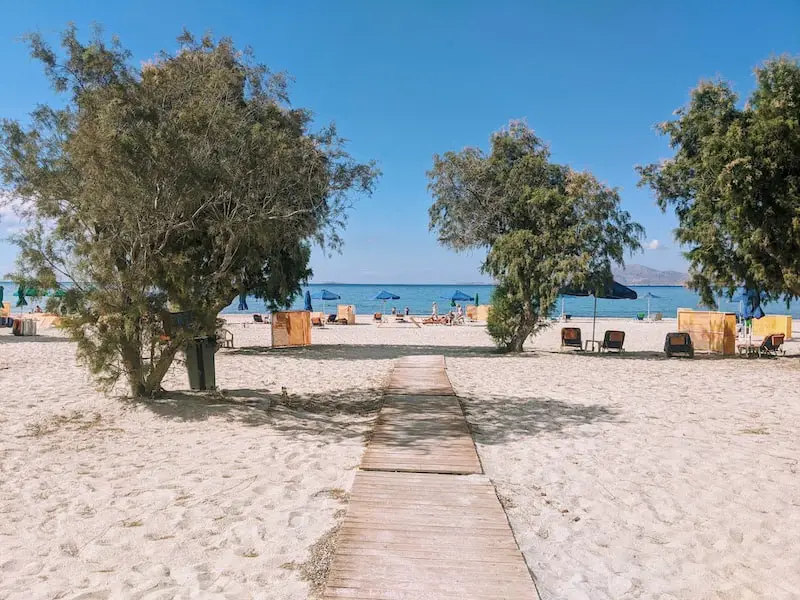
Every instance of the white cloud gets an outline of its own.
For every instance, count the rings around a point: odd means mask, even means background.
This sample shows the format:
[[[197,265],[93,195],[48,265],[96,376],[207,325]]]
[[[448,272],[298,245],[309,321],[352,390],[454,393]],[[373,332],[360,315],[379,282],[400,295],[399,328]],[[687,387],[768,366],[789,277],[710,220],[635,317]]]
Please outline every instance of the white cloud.
[[[644,247],[645,250],[654,251],[664,250],[668,247],[663,244],[663,243],[656,239],[653,239],[645,244]]]

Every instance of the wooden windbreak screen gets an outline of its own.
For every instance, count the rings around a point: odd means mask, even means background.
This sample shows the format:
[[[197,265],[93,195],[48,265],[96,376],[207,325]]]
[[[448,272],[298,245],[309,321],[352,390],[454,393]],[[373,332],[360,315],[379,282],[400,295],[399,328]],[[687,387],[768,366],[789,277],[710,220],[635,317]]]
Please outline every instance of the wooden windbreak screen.
[[[760,319],[753,319],[752,323],[753,331],[753,335],[757,336],[764,337],[774,334],[783,334],[787,340],[792,338],[792,317],[788,315],[766,315]]]
[[[272,347],[283,347],[306,346],[311,344],[311,327],[310,312],[306,311],[284,311],[273,313],[271,322],[272,340]]]
[[[736,344],[737,338],[735,313],[729,313],[706,311],[694,311],[690,309],[679,308],[677,314],[677,327],[679,332],[690,334],[695,349],[725,354],[734,354],[736,350]]]

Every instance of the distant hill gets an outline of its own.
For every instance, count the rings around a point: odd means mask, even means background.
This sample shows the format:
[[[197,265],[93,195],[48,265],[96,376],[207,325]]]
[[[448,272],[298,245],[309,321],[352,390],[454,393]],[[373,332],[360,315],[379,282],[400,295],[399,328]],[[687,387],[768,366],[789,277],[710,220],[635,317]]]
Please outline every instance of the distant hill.
[[[624,269],[614,268],[613,272],[615,280],[626,285],[683,285],[689,277],[686,273],[674,271],[653,269],[642,265],[627,265]]]

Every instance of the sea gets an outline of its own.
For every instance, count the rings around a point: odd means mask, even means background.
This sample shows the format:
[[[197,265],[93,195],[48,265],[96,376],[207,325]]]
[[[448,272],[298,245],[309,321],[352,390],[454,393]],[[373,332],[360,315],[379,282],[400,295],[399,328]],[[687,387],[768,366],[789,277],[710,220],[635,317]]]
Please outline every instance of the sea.
[[[307,289],[312,296],[324,289],[340,296],[341,300],[326,301],[312,299],[312,307],[314,311],[335,312],[336,304],[353,304],[358,315],[384,311],[389,312],[393,308],[403,312],[407,307],[412,314],[431,314],[432,304],[436,301],[440,313],[447,311],[450,304],[449,298],[458,290],[471,297],[477,296],[481,304],[490,304],[494,285],[421,285],[399,284],[348,284],[326,283],[307,285],[296,299],[292,308],[299,309],[304,308],[304,294]],[[639,296],[638,300],[612,300],[598,299],[597,304],[597,316],[602,317],[632,318],[639,313],[648,313],[648,293],[653,296],[649,299],[649,309],[651,313],[660,312],[666,318],[676,318],[678,308],[706,310],[696,293],[681,286],[628,286],[637,291]],[[552,316],[556,316],[563,312],[576,317],[591,317],[593,310],[593,297],[562,297],[557,303]],[[767,314],[788,314],[795,318],[800,318],[800,302],[796,301],[787,306],[782,302],[763,305]],[[248,296],[246,313],[266,313],[268,309],[261,300]],[[4,286],[4,300],[15,306],[16,285],[7,281],[0,281],[0,285]],[[719,299],[718,310],[729,312],[738,312],[740,303]],[[385,302],[375,299],[376,295],[385,290],[395,295],[400,299]],[[234,314],[238,312],[238,298],[222,312],[228,314]],[[28,299],[27,311],[39,304],[44,307],[44,299]]]

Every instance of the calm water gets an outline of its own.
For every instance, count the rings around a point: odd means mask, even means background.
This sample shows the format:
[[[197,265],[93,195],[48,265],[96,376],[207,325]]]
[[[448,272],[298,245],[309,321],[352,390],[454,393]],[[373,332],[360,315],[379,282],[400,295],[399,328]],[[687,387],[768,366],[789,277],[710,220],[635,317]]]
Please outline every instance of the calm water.
[[[413,314],[430,314],[433,301],[438,303],[440,313],[446,311],[449,304],[443,297],[450,295],[457,289],[471,296],[479,295],[481,304],[489,303],[494,286],[486,285],[463,286],[441,285],[391,285],[332,284],[320,285],[313,284],[306,287],[313,294],[324,288],[341,296],[341,300],[324,303],[319,300],[312,301],[314,310],[333,312],[337,303],[355,304],[357,314],[368,314],[384,310],[384,303],[373,298],[383,289],[400,296],[399,300],[386,302],[385,307],[388,312],[394,305],[400,311],[408,307]],[[640,296],[639,300],[597,300],[597,316],[618,317],[633,317],[638,313],[647,311],[647,299],[641,297],[649,292],[659,297],[650,299],[650,312],[662,312],[665,317],[676,317],[678,307],[700,309],[698,294],[681,287],[631,286]],[[564,311],[575,316],[592,316],[593,298],[565,297],[564,302]],[[783,302],[764,307],[766,312],[776,314],[790,314],[795,318],[800,318],[800,302],[794,302],[788,310]],[[5,288],[5,301],[16,304],[16,288],[11,282],[0,282]],[[263,302],[249,297],[248,302],[249,312],[268,312]],[[736,312],[739,304],[722,300],[719,306],[720,310]],[[222,312],[237,313],[238,300]],[[295,300],[294,308],[303,309],[303,296]],[[37,301],[29,299],[28,310],[36,305]],[[560,300],[555,313],[561,313]],[[39,299],[38,304],[44,306],[44,301]]]

